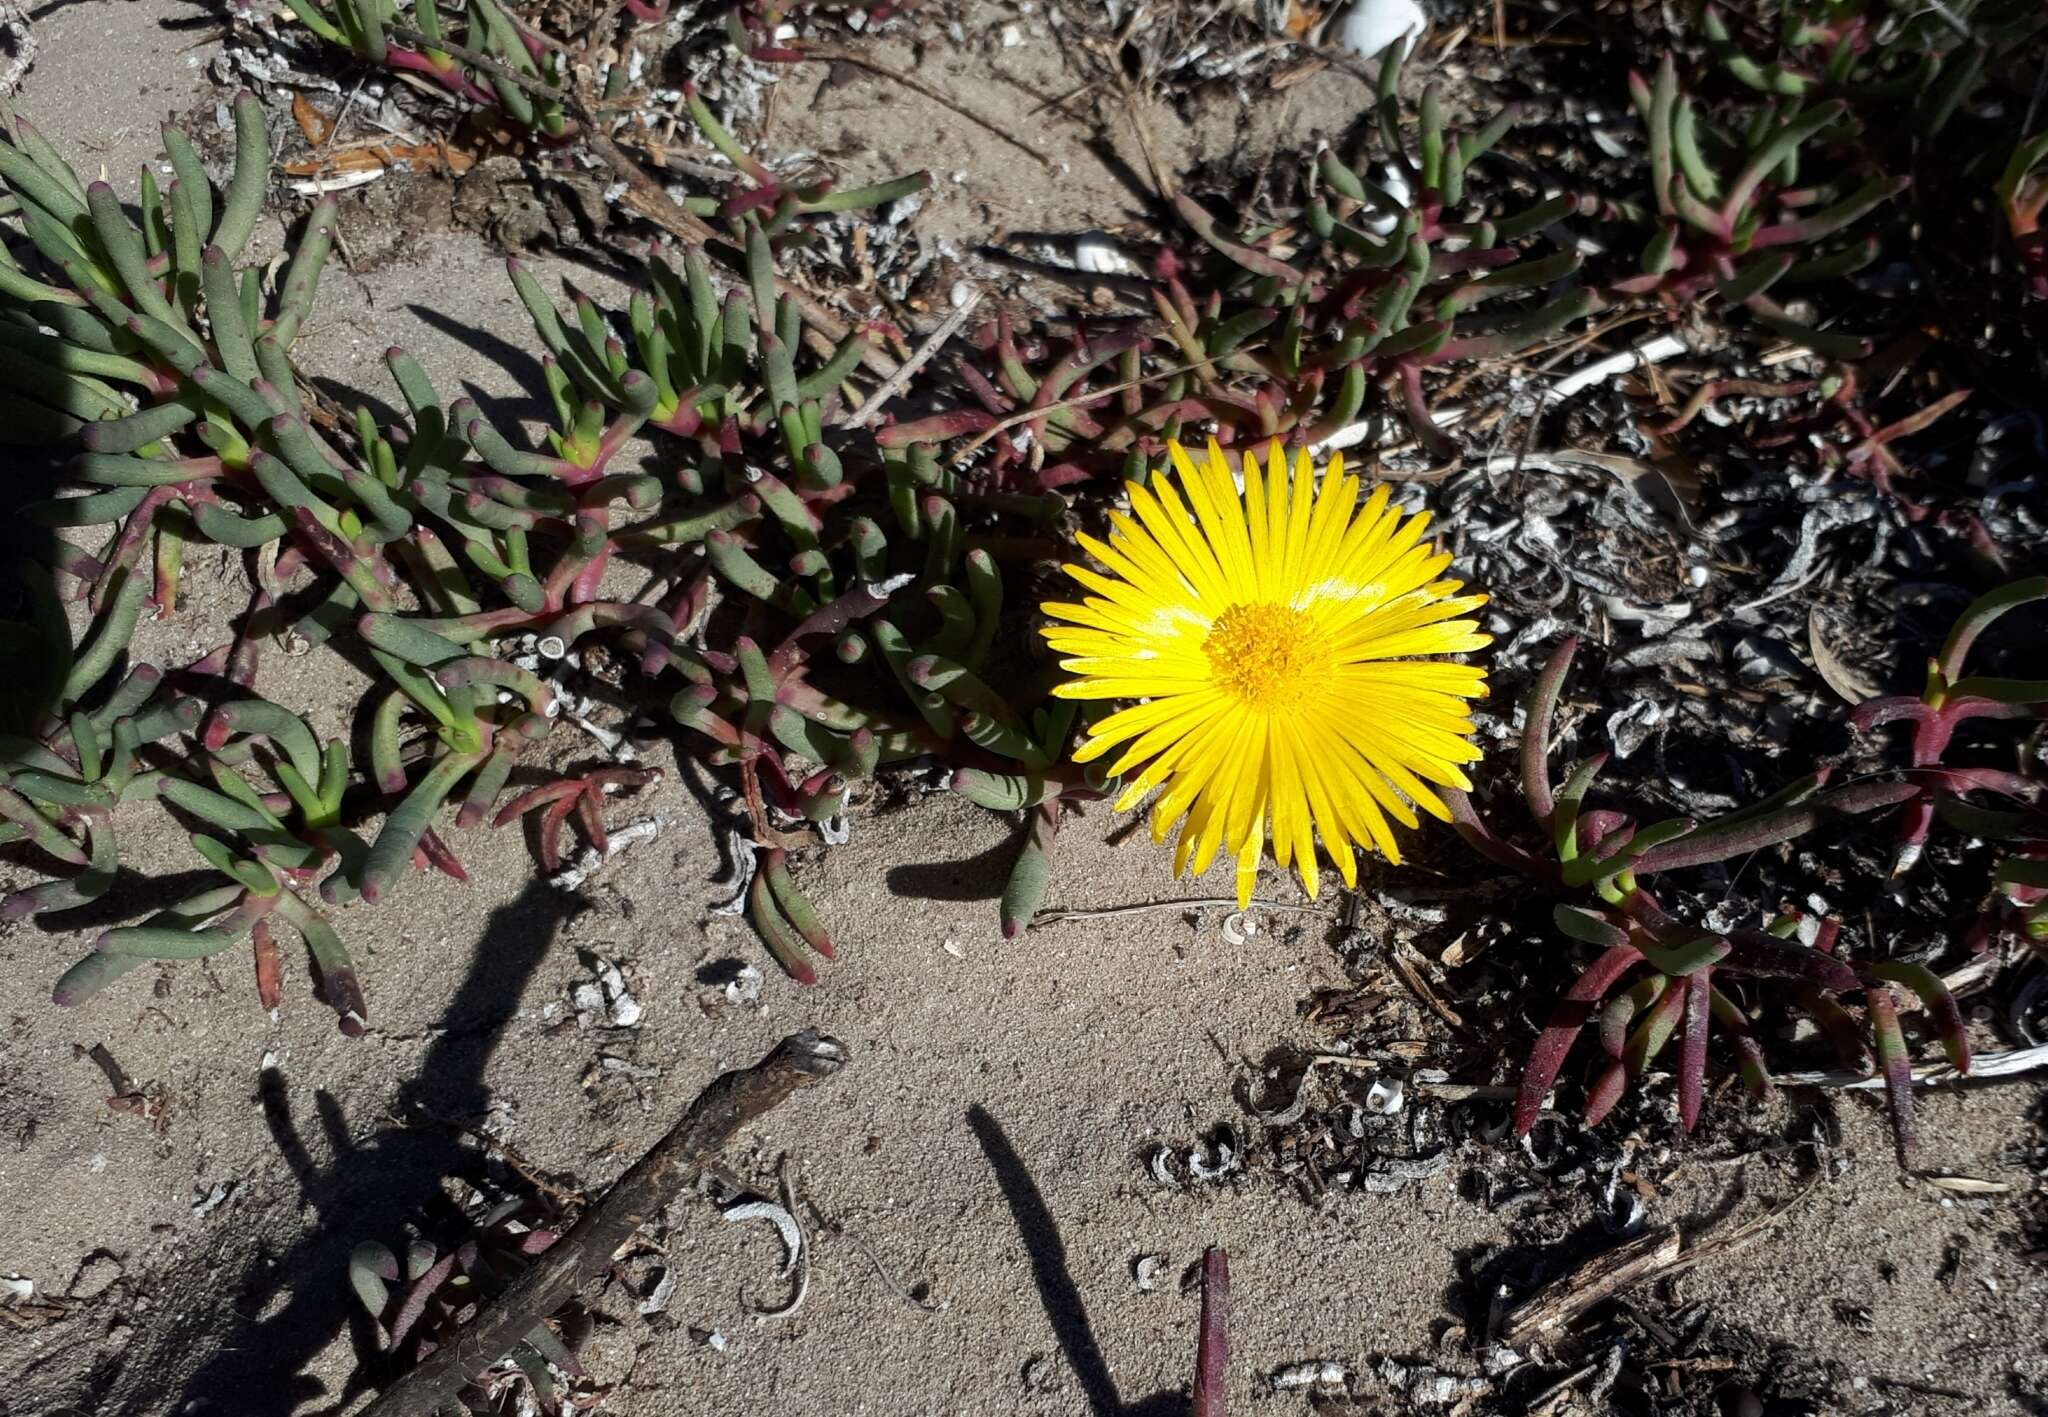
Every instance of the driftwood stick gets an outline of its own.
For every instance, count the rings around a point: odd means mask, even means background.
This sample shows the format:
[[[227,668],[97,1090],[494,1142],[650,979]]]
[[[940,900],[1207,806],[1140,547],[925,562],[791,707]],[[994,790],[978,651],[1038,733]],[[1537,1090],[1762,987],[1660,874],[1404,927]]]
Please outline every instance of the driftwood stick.
[[[847,1060],[844,1046],[835,1039],[807,1029],[786,1038],[754,1067],[719,1075],[693,1102],[684,1118],[588,1209],[559,1241],[533,1260],[532,1264],[447,1345],[386,1389],[361,1417],[433,1417],[466,1382],[503,1356],[528,1333],[609,1268],[615,1251],[642,1225],[655,1217],[682,1192],[689,1175],[719,1153],[744,1125],[768,1113],[801,1088],[836,1074]]]
[[[1821,1183],[1818,1177],[1776,1208],[1735,1226],[1722,1225],[1686,1244],[1675,1226],[1648,1232],[1590,1259],[1570,1273],[1552,1280],[1508,1312],[1500,1326],[1500,1338],[1513,1347],[1535,1339],[1547,1339],[1596,1305],[1644,1283],[1680,1273],[1712,1258],[1747,1246],[1775,1227],[1791,1209],[1810,1197]]]
[[[1546,1284],[1507,1314],[1501,1330],[1501,1340],[1513,1347],[1550,1334],[1596,1305],[1671,1267],[1678,1258],[1682,1242],[1677,1228],[1671,1227],[1646,1233],[1589,1260],[1574,1271]]]

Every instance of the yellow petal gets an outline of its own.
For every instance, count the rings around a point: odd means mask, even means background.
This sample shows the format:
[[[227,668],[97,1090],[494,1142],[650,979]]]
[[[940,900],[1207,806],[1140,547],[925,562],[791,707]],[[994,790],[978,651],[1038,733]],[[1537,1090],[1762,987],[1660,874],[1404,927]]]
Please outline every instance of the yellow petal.
[[[1312,899],[1320,885],[1319,851],[1327,851],[1347,885],[1356,884],[1360,848],[1400,861],[1396,829],[1416,830],[1421,815],[1449,815],[1437,789],[1470,785],[1463,767],[1479,758],[1467,703],[1487,692],[1484,668],[1445,658],[1482,648],[1490,639],[1469,616],[1487,601],[1449,573],[1451,558],[1426,540],[1429,517],[1401,513],[1383,483],[1366,494],[1334,455],[1319,480],[1311,457],[1273,442],[1231,457],[1213,441],[1199,456],[1169,443],[1169,469],[1128,490],[1131,512],[1110,511],[1107,539],[1077,538],[1094,565],[1063,568],[1089,593],[1080,601],[1049,601],[1041,637],[1071,676],[1054,690],[1066,699],[1124,702],[1088,728],[1074,761],[1103,761],[1121,784],[1114,806],[1126,811],[1154,794],[1149,825],[1156,842],[1180,829],[1172,854],[1175,873],[1206,870],[1220,853],[1232,856],[1237,899],[1248,902],[1265,852],[1298,873]]]

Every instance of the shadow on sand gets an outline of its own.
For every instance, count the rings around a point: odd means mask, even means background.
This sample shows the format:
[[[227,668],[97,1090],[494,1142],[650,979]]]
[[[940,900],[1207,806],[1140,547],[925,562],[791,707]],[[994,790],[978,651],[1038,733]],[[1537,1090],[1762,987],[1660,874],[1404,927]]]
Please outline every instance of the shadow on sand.
[[[986,1109],[976,1104],[967,1111],[967,1120],[981,1146],[1011,1211],[1031,1264],[1033,1278],[1055,1338],[1078,1381],[1092,1417],[1189,1417],[1189,1399],[1180,1392],[1157,1394],[1126,1405],[1120,1400],[1109,1366],[1094,1335],[1082,1298],[1068,1267],[1065,1246],[1040,1189],[998,1123]]]
[[[344,1327],[363,1318],[349,1288],[346,1263],[355,1244],[368,1238],[398,1244],[408,1221],[462,1223],[441,1187],[445,1176],[481,1173],[481,1155],[447,1127],[383,1125],[356,1141],[338,1104],[325,1092],[315,1093],[315,1109],[329,1159],[317,1162],[293,1115],[283,1078],[273,1069],[265,1072],[259,1098],[273,1136],[301,1188],[301,1205],[314,1214],[302,1238],[282,1255],[254,1257],[234,1293],[238,1315],[267,1312],[267,1317],[232,1319],[217,1351],[187,1383],[178,1402],[149,1408],[200,1417],[305,1417],[304,1405],[330,1396],[302,1370]],[[417,1075],[401,1087],[389,1111],[399,1117],[422,1113],[463,1122],[480,1119],[490,1104],[487,1067],[526,986],[574,905],[563,895],[537,880],[493,913],[476,944],[468,974],[439,1019],[439,1034]],[[363,1369],[318,1412],[339,1412],[385,1374]]]

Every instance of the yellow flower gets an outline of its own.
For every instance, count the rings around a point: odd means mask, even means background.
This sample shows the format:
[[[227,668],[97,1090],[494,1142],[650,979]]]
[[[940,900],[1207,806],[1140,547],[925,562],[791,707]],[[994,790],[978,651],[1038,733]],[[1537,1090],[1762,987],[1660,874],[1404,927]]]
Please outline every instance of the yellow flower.
[[[1476,650],[1491,642],[1465,614],[1487,601],[1441,575],[1452,558],[1421,541],[1430,518],[1389,509],[1385,484],[1359,505],[1360,484],[1333,455],[1318,492],[1310,455],[1297,452],[1291,477],[1277,442],[1263,476],[1255,456],[1244,457],[1242,494],[1214,441],[1201,464],[1170,444],[1179,485],[1165,475],[1127,489],[1134,516],[1112,511],[1108,544],[1083,534],[1081,544],[1110,574],[1071,564],[1064,571],[1092,593],[1081,603],[1045,603],[1042,610],[1060,622],[1041,631],[1074,678],[1055,689],[1064,698],[1137,700],[1099,720],[1074,757],[1086,762],[1122,748],[1108,772],[1131,776],[1115,807],[1124,811],[1163,784],[1150,821],[1156,843],[1185,818],[1175,850],[1174,873],[1207,871],[1220,847],[1235,855],[1237,900],[1248,904],[1265,842],[1316,896],[1318,837],[1349,886],[1356,883],[1354,848],[1376,849],[1396,863],[1401,855],[1388,819],[1415,828],[1417,807],[1447,821],[1448,811],[1428,784],[1469,789],[1461,764],[1477,760],[1466,701],[1484,695],[1484,671],[1475,666],[1422,657]]]

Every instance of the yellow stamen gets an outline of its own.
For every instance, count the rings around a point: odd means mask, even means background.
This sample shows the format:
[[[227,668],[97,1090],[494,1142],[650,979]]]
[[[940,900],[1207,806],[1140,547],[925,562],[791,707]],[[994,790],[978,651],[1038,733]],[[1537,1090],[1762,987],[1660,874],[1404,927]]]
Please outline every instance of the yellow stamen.
[[[1328,682],[1335,663],[1326,638],[1308,614],[1278,604],[1245,604],[1232,607],[1216,620],[1201,647],[1218,685],[1252,708],[1269,712],[1286,709],[1316,695]]]

